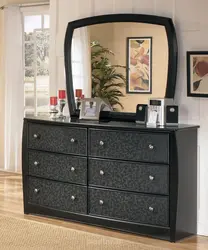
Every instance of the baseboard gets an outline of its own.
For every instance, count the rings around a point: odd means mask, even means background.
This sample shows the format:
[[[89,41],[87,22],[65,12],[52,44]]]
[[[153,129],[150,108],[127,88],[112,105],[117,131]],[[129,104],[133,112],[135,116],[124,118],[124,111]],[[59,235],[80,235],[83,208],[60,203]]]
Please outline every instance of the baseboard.
[[[0,172],[10,173],[19,175],[23,175],[22,174],[21,172],[15,172],[10,170],[6,170],[2,168],[0,168]]]

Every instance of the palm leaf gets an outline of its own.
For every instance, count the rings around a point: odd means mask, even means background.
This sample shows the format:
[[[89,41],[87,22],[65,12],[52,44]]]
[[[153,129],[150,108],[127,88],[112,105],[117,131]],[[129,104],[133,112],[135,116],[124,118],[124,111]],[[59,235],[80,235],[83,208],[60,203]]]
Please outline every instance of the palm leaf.
[[[114,52],[109,49],[104,47],[97,41],[93,41],[91,44],[91,58],[92,80],[92,97],[99,97],[105,99],[107,99],[113,108],[114,110],[118,106],[123,109],[123,106],[119,99],[124,96],[120,89],[126,86],[126,77],[121,73],[117,72],[118,68],[126,69],[126,67],[121,65],[112,65],[110,61],[109,56],[114,56]]]
[[[122,82],[117,82],[115,83],[105,84],[104,89],[107,90],[109,88],[114,88],[112,87],[120,88],[125,87],[125,84]]]

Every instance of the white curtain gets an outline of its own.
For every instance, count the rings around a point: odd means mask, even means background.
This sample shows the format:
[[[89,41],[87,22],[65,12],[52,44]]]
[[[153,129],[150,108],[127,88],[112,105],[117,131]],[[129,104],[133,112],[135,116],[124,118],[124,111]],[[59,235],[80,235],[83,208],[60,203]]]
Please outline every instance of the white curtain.
[[[22,132],[24,112],[24,94],[23,71],[23,45],[22,40],[23,36],[22,23],[22,18],[20,8],[15,6],[5,8],[5,15],[4,25],[5,39],[4,43],[5,49],[5,112],[5,140],[4,155],[5,159],[4,170],[9,171],[17,172],[21,171],[21,154]]]
[[[74,90],[77,89],[82,89],[85,96],[86,97],[91,97],[91,64],[90,45],[90,41],[87,28],[78,28],[80,29],[75,29],[73,36],[72,43],[72,64],[73,84]]]

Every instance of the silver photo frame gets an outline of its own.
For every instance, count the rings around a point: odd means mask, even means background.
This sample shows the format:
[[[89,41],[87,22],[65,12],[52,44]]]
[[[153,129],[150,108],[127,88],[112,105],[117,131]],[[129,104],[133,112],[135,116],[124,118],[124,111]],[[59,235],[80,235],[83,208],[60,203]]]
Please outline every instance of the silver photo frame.
[[[100,99],[92,98],[85,98],[81,100],[81,106],[79,119],[94,120],[99,120],[100,111],[101,103]]]

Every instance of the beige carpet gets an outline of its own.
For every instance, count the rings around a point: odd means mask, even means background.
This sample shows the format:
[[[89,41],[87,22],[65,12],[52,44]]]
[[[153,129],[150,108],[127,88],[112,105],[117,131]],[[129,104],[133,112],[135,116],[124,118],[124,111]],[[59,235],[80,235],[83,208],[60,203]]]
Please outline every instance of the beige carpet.
[[[96,234],[89,233],[81,231],[69,229],[62,227],[47,224],[31,221],[25,219],[21,219],[5,216],[0,215],[0,249],[3,250],[26,250],[35,249],[40,250],[45,249],[54,250],[52,249],[60,250],[64,249],[69,250],[140,250],[161,249],[156,247],[149,247],[139,243],[135,243],[130,241],[113,238]]]

